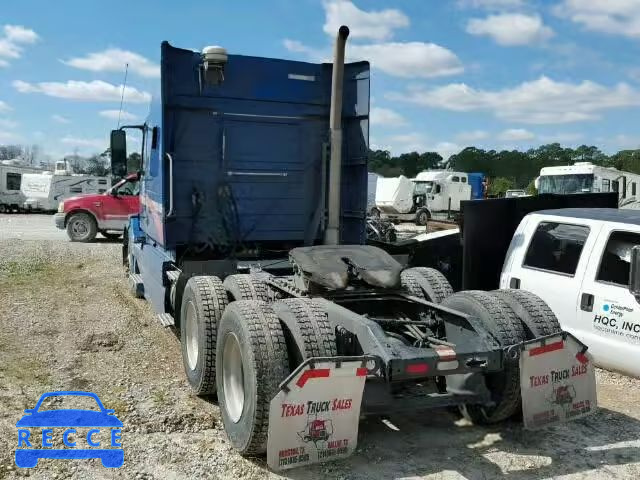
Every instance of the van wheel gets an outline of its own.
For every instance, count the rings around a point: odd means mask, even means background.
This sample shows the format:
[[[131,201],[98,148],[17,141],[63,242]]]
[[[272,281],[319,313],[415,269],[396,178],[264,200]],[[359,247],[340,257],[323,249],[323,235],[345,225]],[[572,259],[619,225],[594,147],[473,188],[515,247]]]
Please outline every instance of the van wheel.
[[[216,362],[218,372],[216,381],[220,408],[226,433],[232,446],[242,455],[259,455],[266,451],[270,402],[279,390],[279,384],[289,375],[289,363],[284,335],[279,319],[269,304],[259,301],[240,300],[230,303],[221,319],[218,332]]]
[[[87,213],[75,213],[67,220],[67,232],[69,237],[72,242],[90,242],[95,239],[97,232],[97,225],[93,216]]]
[[[416,284],[423,293],[424,298],[429,301],[435,303],[440,303],[446,298],[453,294],[453,288],[443,274],[434,268],[422,267],[412,267],[401,272],[401,280],[403,287],[410,291],[415,291]]]
[[[494,291],[513,311],[523,324],[525,331],[528,340],[543,336],[559,333],[562,329],[560,324],[554,313],[545,301],[533,293],[524,290],[514,289],[503,289]]]
[[[228,303],[226,292],[219,278],[214,276],[194,276],[187,281],[182,298],[180,316],[181,348],[184,367],[187,378],[193,390],[200,396],[216,393],[216,339],[219,322]]]
[[[422,209],[417,212],[416,216],[415,223],[420,226],[426,226],[431,217],[430,213],[427,209]]]
[[[274,303],[273,308],[279,318],[284,325],[284,332],[289,354],[291,372],[305,360],[314,357],[332,357],[337,355],[336,338],[335,332],[331,327],[326,314],[313,300],[306,298],[289,298]]]
[[[225,289],[229,295],[231,300],[255,300],[268,301],[268,290],[266,284],[250,274],[235,274],[226,277],[223,284]]]
[[[478,291],[463,291],[455,294],[445,299],[442,305],[478,318],[486,329],[493,335],[500,345],[504,347],[516,344],[526,340],[526,335],[522,324],[511,308],[497,295],[491,293]],[[463,416],[476,424],[490,424],[505,420],[518,413],[521,405],[520,378],[519,363],[512,361],[505,361],[503,371],[488,374],[484,374],[484,384],[489,391],[494,405],[490,407],[482,405],[462,405],[461,410]]]

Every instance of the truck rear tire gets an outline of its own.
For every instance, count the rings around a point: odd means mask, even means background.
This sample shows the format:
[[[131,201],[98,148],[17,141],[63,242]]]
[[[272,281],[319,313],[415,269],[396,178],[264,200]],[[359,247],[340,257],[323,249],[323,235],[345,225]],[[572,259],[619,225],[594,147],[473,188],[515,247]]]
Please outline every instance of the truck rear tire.
[[[207,395],[216,393],[216,340],[218,325],[228,303],[227,296],[222,283],[218,277],[212,276],[194,276],[187,281],[182,298],[180,315],[181,346],[183,362],[187,378],[191,386],[197,395]]]
[[[426,226],[431,217],[431,216],[430,212],[426,209],[421,209],[416,213],[415,224],[421,226]]]
[[[476,317],[480,320],[485,328],[494,336],[501,346],[507,346],[523,342],[527,338],[521,321],[506,303],[497,295],[488,292],[476,291],[463,291],[455,294],[447,298],[441,305]],[[506,361],[502,371],[484,375],[485,384],[491,395],[494,406],[488,407],[481,405],[461,405],[461,411],[464,417],[476,424],[493,424],[507,419],[518,413],[521,407],[520,374],[518,362]]]
[[[289,355],[290,367],[292,371],[305,360],[314,357],[331,357],[337,355],[336,336],[323,309],[316,304],[311,299],[303,298],[289,298],[274,303],[273,308],[279,318],[284,325],[284,331]]]
[[[69,237],[72,242],[90,242],[95,239],[97,232],[97,224],[93,216],[87,213],[81,212],[71,215],[67,222],[67,232]]]
[[[453,294],[453,288],[443,274],[434,268],[422,267],[412,267],[401,272],[401,283],[412,295],[424,297],[428,301],[435,303],[440,303],[445,299]],[[421,292],[423,295],[417,295],[413,292]]]
[[[289,375],[289,363],[284,335],[279,319],[269,304],[259,301],[240,300],[231,303],[223,315],[219,326],[217,344],[217,380],[218,398],[225,430],[231,444],[241,455],[259,455],[266,451],[270,402],[279,390],[279,384]]]
[[[501,289],[493,292],[506,302],[523,323],[526,335],[528,340],[543,336],[559,333],[562,329],[560,324],[554,313],[545,301],[533,293],[524,290],[514,289]]]
[[[253,300],[268,301],[268,290],[266,284],[253,276],[249,274],[235,274],[226,277],[223,284],[225,289],[231,298],[231,300]]]

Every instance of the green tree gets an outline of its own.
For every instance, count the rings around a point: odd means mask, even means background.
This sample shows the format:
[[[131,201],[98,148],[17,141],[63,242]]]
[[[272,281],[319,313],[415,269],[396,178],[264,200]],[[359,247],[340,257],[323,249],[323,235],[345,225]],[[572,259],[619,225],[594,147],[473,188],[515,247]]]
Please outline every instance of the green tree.
[[[497,177],[489,183],[489,195],[493,197],[503,197],[507,190],[514,189],[515,185],[514,181],[508,178],[501,177]]]

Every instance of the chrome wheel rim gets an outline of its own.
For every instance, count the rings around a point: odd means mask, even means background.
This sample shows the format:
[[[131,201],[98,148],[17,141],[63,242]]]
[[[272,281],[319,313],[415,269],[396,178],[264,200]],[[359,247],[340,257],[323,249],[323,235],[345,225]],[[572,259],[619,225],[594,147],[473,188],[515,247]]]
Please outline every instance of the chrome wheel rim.
[[[235,423],[239,421],[242,415],[245,400],[243,362],[239,342],[235,334],[229,332],[225,339],[223,350],[223,381],[224,401],[226,410],[231,420]]]
[[[81,238],[85,237],[88,233],[88,226],[85,221],[81,220],[74,220],[72,223],[71,228],[72,232],[76,237]]]
[[[192,301],[190,301],[187,306],[186,323],[186,336],[185,343],[186,341],[187,362],[190,369],[195,370],[198,360],[198,342],[196,312]]]

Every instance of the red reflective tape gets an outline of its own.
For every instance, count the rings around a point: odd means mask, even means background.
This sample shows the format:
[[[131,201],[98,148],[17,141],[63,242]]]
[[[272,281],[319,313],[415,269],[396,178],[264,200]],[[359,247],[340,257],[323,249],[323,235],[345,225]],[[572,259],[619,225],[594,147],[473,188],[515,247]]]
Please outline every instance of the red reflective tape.
[[[318,378],[326,378],[330,376],[330,369],[314,369],[306,370],[300,377],[296,383],[297,387],[303,388],[307,381],[311,379]]]
[[[368,369],[364,367],[358,367],[356,371],[356,376],[366,376],[368,373]]]
[[[586,364],[589,362],[588,358],[584,353],[580,352],[579,351],[576,355],[576,359],[582,364]]]
[[[405,371],[410,374],[423,374],[427,372],[429,367],[428,368],[428,364],[424,363],[414,363],[416,364],[411,364],[407,365]]]
[[[562,340],[556,342],[541,346],[533,348],[529,352],[529,356],[534,356],[539,355],[550,352],[563,349],[564,343]]]

